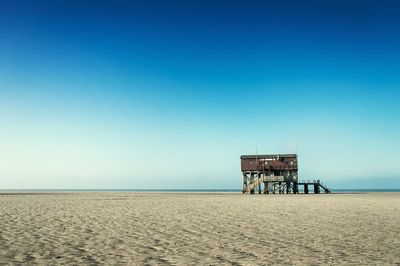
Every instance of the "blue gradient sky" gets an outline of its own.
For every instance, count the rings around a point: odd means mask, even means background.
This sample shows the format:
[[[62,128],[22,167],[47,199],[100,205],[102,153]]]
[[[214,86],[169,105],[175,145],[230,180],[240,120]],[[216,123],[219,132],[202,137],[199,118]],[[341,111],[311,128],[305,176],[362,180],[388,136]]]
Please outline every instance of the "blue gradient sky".
[[[369,183],[361,186],[374,186],[375,180],[391,180],[400,188],[400,106],[400,1],[139,1],[33,1],[1,1],[0,8],[0,170],[1,188],[235,188],[241,189],[240,154],[254,154],[257,146],[259,153],[299,153],[300,178],[311,179],[318,177],[334,187],[343,187],[341,180],[367,178]]]

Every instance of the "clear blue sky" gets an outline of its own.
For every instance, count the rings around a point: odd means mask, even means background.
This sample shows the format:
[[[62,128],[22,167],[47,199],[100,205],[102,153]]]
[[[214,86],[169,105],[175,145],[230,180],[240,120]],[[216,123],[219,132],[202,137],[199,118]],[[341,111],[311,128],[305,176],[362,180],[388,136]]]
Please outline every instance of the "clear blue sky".
[[[364,186],[374,186],[376,180],[391,180],[400,188],[400,1],[178,1],[6,1],[0,4],[0,188],[241,188],[240,155],[258,153],[299,153],[300,178],[311,179],[318,177],[335,187],[342,187],[341,180],[371,180]]]

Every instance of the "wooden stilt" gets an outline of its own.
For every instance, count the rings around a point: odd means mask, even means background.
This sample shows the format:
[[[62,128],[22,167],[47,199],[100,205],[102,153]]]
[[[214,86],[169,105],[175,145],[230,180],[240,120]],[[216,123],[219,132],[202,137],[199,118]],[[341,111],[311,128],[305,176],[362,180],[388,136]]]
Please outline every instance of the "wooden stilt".
[[[308,186],[308,184],[304,184],[304,193],[307,194],[309,193]]]
[[[320,188],[318,183],[314,183],[314,192],[315,194],[319,194],[320,192]]]

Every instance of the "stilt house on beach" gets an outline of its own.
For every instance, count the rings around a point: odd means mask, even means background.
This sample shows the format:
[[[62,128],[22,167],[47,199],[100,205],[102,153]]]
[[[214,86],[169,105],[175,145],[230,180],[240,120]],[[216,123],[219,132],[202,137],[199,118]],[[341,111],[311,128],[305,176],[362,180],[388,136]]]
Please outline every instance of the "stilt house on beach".
[[[241,169],[243,177],[243,185],[242,194],[254,194],[255,192],[267,194],[272,193],[287,194],[291,193],[295,194],[299,193],[299,186],[303,186],[304,193],[308,194],[310,186],[314,188],[314,193],[319,194],[322,189],[326,193],[331,192],[318,179],[311,182],[307,181],[298,182],[298,165],[297,154],[270,154],[268,155],[243,155],[240,157],[241,161]]]

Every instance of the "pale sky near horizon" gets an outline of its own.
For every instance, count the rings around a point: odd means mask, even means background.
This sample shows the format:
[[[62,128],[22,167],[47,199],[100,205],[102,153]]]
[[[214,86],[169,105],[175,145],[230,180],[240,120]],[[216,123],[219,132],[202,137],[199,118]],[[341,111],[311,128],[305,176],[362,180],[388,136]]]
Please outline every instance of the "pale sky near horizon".
[[[379,180],[391,180],[390,186],[400,187],[400,119],[400,1],[252,1],[192,1],[16,1],[0,2],[0,189],[72,189],[85,188],[102,189],[241,188],[240,155],[259,153],[299,153],[300,179],[319,178],[335,187],[341,187],[341,181],[351,179],[355,188],[358,180],[367,179],[366,187],[375,187]]]

